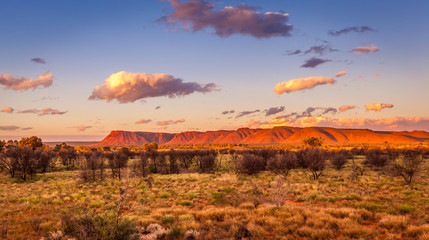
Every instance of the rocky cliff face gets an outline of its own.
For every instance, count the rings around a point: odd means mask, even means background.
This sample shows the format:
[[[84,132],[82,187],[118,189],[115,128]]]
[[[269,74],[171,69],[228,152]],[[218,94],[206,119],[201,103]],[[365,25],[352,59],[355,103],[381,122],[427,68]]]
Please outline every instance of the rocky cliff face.
[[[404,131],[399,132],[387,131],[374,131],[367,129],[341,129],[322,127],[310,127],[306,128],[286,127],[277,127],[270,129],[257,129],[241,128],[234,131],[229,131],[223,130],[215,131],[199,132],[193,131],[178,133],[144,132],[113,131],[104,139],[95,146],[106,146],[143,145],[144,143],[155,142],[159,144],[175,145],[180,144],[215,144],[219,143],[248,144],[268,145],[281,144],[300,144],[303,138],[310,136],[315,137],[323,137],[325,144],[347,144],[370,143],[384,143],[385,141],[396,144],[410,144],[424,142],[429,142],[429,133],[424,131],[414,131],[410,132]]]

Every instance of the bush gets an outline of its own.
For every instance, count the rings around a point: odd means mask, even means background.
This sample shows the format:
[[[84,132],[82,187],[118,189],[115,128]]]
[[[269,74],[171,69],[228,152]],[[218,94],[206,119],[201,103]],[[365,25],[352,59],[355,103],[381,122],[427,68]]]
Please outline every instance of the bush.
[[[390,171],[393,176],[398,176],[402,177],[407,184],[411,184],[415,175],[421,171],[423,166],[423,158],[421,152],[417,150],[407,150],[403,152],[403,157],[399,160],[394,163],[391,168]]]
[[[241,159],[239,160],[238,164],[238,168],[239,172],[250,175],[253,175],[265,170],[265,162],[263,158],[263,157],[257,155],[251,154],[246,154],[243,154]]]
[[[323,170],[324,170],[326,166],[326,162],[327,152],[324,150],[319,149],[315,148],[307,148],[307,149],[299,151],[298,157],[298,161],[303,169],[307,169],[310,173],[306,173],[311,179],[316,180],[323,174]]]
[[[378,170],[380,170],[387,165],[388,165],[391,159],[386,151],[384,151],[380,149],[369,149],[371,150],[367,150],[365,154],[366,156],[365,164],[368,164],[374,167]]]
[[[349,156],[347,151],[343,150],[339,151],[337,151],[333,152],[333,156],[332,156],[330,161],[333,167],[337,170],[341,170],[346,163],[347,163],[347,159]]]
[[[288,151],[286,152],[278,155],[269,159],[267,163],[267,167],[269,170],[286,178],[291,170],[296,168],[298,164],[297,163],[297,157],[295,153],[296,152]]]
[[[216,161],[214,160],[216,159],[214,155],[206,155],[199,158],[200,166],[200,170],[203,172],[211,172],[215,166]]]

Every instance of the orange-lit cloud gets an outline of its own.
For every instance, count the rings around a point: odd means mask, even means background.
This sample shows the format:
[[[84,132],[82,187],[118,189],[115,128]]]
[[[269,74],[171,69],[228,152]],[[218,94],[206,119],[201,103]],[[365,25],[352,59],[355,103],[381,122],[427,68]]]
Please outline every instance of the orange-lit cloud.
[[[195,92],[207,93],[218,90],[218,86],[213,83],[205,84],[205,85],[194,82],[183,82],[183,80],[167,74],[157,74],[133,73],[122,71],[121,72],[115,73],[109,76],[101,86],[96,86],[94,89],[92,95],[88,98],[91,100],[96,100],[100,99],[109,102],[114,99],[115,99],[121,103],[135,102],[137,100],[146,98],[166,96],[172,98],[172,97],[189,95]]]
[[[165,126],[172,125],[185,122],[185,119],[181,118],[183,119],[175,120],[171,120],[161,121],[157,122],[157,125],[160,126]]]
[[[234,34],[249,35],[258,38],[266,38],[284,36],[289,36],[292,30],[292,26],[286,23],[290,15],[277,12],[271,12],[261,13],[257,11],[257,8],[241,4],[237,6],[227,6],[219,10],[215,10],[214,4],[203,0],[192,0],[182,3],[178,0],[168,0],[171,4],[174,10],[170,15],[161,17],[158,21],[164,23],[168,26],[177,25],[181,25],[184,30],[203,31],[209,28],[213,28],[217,36],[224,38],[228,37]]]
[[[14,109],[11,107],[5,107],[0,111],[2,112],[9,113],[13,113]]]
[[[141,119],[137,121],[136,120],[135,124],[146,124],[152,121],[151,119]]]
[[[329,78],[320,76],[316,77],[312,77],[296,79],[291,80],[280,83],[277,84],[274,89],[274,92],[279,95],[283,93],[288,93],[300,90],[309,89],[310,89],[318,85],[330,84],[332,85],[336,83],[336,82],[333,78]]]
[[[378,48],[373,44],[370,45],[372,46],[364,47],[357,47],[349,51],[351,52],[361,54],[368,54],[372,52],[377,52],[381,50]]]
[[[52,85],[54,77],[50,72],[46,72],[45,74],[39,75],[37,79],[35,80],[23,77],[15,77],[11,75],[7,74],[0,74],[0,85],[2,85],[6,88],[14,90],[23,90],[34,89],[38,87],[39,86],[48,87]]]
[[[339,107],[339,111],[342,112],[343,112],[356,108],[356,106],[354,105],[342,105]]]
[[[337,73],[336,72],[335,77],[338,77],[336,78],[346,75],[346,71],[341,71]]]
[[[74,128],[75,128],[79,131],[86,131],[86,129],[92,128],[92,126],[88,126],[81,125],[73,127]]]
[[[340,118],[336,119],[322,116],[316,117],[308,117],[297,119],[286,117],[277,117],[272,119],[267,123],[260,127],[267,128],[271,128],[277,126],[288,126],[301,127],[320,126],[329,127],[352,128],[367,128],[377,130],[416,130],[416,129],[429,131],[429,117],[401,117],[379,118]]]
[[[377,103],[373,103],[371,104],[367,104],[365,105],[366,111],[371,111],[380,112],[382,109],[387,108],[392,108],[395,106],[392,104]]]

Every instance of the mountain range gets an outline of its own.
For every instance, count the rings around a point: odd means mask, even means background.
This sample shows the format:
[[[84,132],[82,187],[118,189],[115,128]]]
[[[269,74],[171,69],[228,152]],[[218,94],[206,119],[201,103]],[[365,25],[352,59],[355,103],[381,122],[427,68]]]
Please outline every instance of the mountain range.
[[[305,137],[322,137],[325,144],[354,144],[365,143],[374,144],[387,142],[397,144],[402,144],[429,143],[429,133],[424,131],[375,131],[368,129],[344,129],[324,127],[303,127],[305,128],[281,126],[270,129],[260,129],[240,128],[236,130],[224,130],[200,132],[198,131],[189,131],[177,133],[149,132],[136,132],[117,130],[112,131],[101,141],[93,146],[118,146],[133,145],[140,146],[146,143],[155,142],[161,145],[206,144],[218,144],[222,143],[231,144],[246,144],[253,145],[300,144]]]

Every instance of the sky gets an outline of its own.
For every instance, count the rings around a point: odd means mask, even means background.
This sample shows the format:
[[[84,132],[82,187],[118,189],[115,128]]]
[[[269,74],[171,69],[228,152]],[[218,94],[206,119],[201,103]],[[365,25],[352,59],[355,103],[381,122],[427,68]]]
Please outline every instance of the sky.
[[[429,21],[429,2],[424,0],[407,1],[387,0],[374,1],[370,0],[351,1],[335,0],[324,1],[269,0],[265,1],[247,0],[204,1],[200,0],[107,0],[103,1],[55,0],[6,0],[0,2],[0,117],[0,139],[16,139],[36,135],[47,141],[99,141],[113,130],[172,132],[249,128],[271,128],[277,126],[359,128],[393,131],[429,130],[429,30],[426,26]]]

